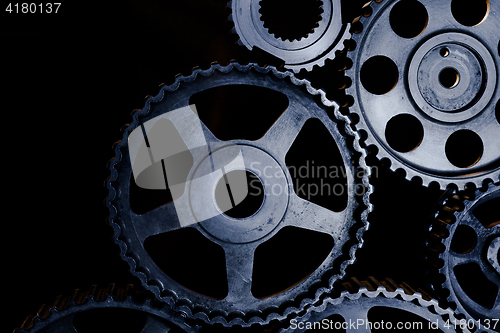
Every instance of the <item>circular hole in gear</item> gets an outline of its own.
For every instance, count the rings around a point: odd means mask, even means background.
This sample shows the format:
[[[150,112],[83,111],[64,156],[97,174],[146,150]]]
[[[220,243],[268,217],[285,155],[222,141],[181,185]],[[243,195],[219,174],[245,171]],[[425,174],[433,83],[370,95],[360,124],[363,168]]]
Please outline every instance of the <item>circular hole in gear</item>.
[[[439,80],[442,85],[446,88],[450,89],[454,87],[458,84],[459,80],[459,74],[456,69],[455,69],[451,67],[447,67],[442,70],[439,75]]]
[[[428,18],[428,14],[425,6],[418,1],[414,0],[402,0],[395,4],[390,13],[390,24],[393,31],[399,36],[405,38],[414,38],[423,32],[427,26]]]
[[[216,203],[223,213],[228,216],[239,219],[246,218],[256,213],[262,205],[264,198],[264,192],[262,183],[256,175],[246,170],[235,170],[229,172],[222,177],[216,185],[215,194]]]
[[[423,138],[424,130],[420,121],[412,115],[408,114],[399,114],[390,119],[386,126],[385,134],[387,142],[391,148],[399,152],[408,152],[413,150],[419,146]]]
[[[482,156],[484,148],[483,143],[479,135],[472,131],[463,129],[455,132],[448,138],[445,147],[445,152],[448,159],[454,166],[461,168],[467,168],[472,166],[478,162]]]
[[[261,19],[265,28],[277,38],[290,41],[299,40],[306,37],[313,32],[321,18],[323,2],[318,0],[261,0],[259,12],[261,13]]]
[[[366,90],[373,94],[380,95],[387,93],[393,89],[398,82],[399,72],[397,67],[393,60],[384,56],[379,55],[370,58],[363,63],[360,73],[360,79],[363,86]]]
[[[440,51],[440,55],[443,57],[447,57],[449,55],[449,51],[448,49],[444,47],[445,48],[441,48]]]
[[[450,246],[452,251],[459,254],[464,254],[468,253],[474,249],[477,243],[477,237],[476,233],[472,227],[465,225],[459,225],[454,232],[452,241]]]
[[[451,6],[451,10],[452,14],[456,21],[463,25],[468,26],[474,26],[479,24],[487,17],[489,10],[489,0],[452,0]]]

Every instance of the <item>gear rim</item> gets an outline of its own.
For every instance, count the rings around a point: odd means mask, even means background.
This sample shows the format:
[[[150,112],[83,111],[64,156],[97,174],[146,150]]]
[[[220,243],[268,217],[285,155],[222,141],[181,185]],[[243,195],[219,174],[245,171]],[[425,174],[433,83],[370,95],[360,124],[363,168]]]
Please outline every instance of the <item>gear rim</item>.
[[[163,332],[170,330],[173,326],[181,329],[187,333],[198,333],[200,328],[197,326],[192,326],[187,324],[182,316],[176,314],[167,306],[153,301],[132,285],[128,285],[124,288],[116,288],[116,284],[111,284],[106,288],[98,288],[96,284],[86,291],[77,289],[68,297],[59,296],[52,305],[42,305],[35,316],[29,315],[19,329],[15,329],[13,333],[31,333],[40,332],[47,333],[52,332],[55,327],[55,332],[61,332],[61,324],[66,324],[71,325],[71,331],[76,332],[73,322],[74,316],[78,314],[99,309],[128,309],[144,313],[147,317],[144,328],[140,331],[146,333]],[[53,326],[58,323],[57,327]]]
[[[340,0],[322,0],[322,6],[323,12],[316,28],[305,37],[300,40],[284,40],[278,38],[265,27],[263,22],[260,18],[260,0],[231,0],[227,6],[233,11],[227,19],[235,24],[231,31],[239,37],[238,44],[251,50],[256,47],[278,58],[282,59],[285,63],[284,67],[297,73],[302,69],[312,71],[315,66],[324,67],[326,59],[334,59],[336,52],[344,50],[344,42],[351,37],[349,30],[350,24],[342,24],[341,4]]]
[[[300,80],[294,77],[291,72],[281,72],[272,67],[262,68],[255,64],[241,65],[232,61],[228,66],[221,66],[215,63],[208,70],[194,69],[191,75],[186,77],[180,76],[176,77],[175,83],[169,86],[163,86],[159,94],[155,97],[147,98],[145,110],[133,113],[133,122],[124,131],[124,140],[118,142],[114,148],[116,157],[110,162],[111,177],[107,180],[109,195],[106,202],[110,212],[109,220],[115,232],[114,239],[121,249],[121,257],[129,264],[131,272],[140,279],[146,289],[152,291],[159,300],[167,302],[176,311],[182,312],[192,319],[197,319],[210,324],[217,323],[227,326],[239,325],[247,327],[253,324],[266,324],[275,319],[281,320],[291,313],[295,313],[309,304],[319,299],[320,296],[332,288],[333,282],[345,274],[345,268],[355,261],[355,251],[363,245],[362,233],[369,227],[367,217],[372,208],[368,198],[373,190],[369,182],[371,170],[365,163],[366,151],[359,145],[359,135],[351,126],[350,119],[339,112],[337,104],[328,100],[323,91],[314,89],[307,80]],[[168,290],[163,282],[151,277],[151,267],[140,266],[141,257],[128,251],[131,247],[129,243],[134,242],[136,247],[141,244],[122,235],[125,229],[122,222],[116,218],[120,208],[115,207],[118,190],[112,185],[120,176],[116,167],[122,160],[126,160],[121,150],[125,144],[128,133],[140,123],[139,117],[150,114],[150,103],[162,100],[166,93],[174,92],[182,86],[192,82],[197,78],[201,79],[212,75],[231,75],[244,75],[246,81],[250,75],[264,75],[273,81],[286,79],[292,83],[291,87],[302,86],[303,92],[310,98],[316,96],[321,99],[320,108],[333,107],[335,116],[340,123],[334,126],[345,125],[344,131],[352,140],[353,151],[359,156],[359,161],[356,161],[357,167],[365,170],[359,182],[367,190],[359,200],[364,207],[362,211],[358,212],[360,221],[353,221],[352,225],[359,223],[363,224],[355,233],[355,240],[347,236],[346,242],[350,241],[355,243],[348,249],[347,259],[340,264],[340,273],[330,277],[326,287],[316,287],[315,291],[300,292],[294,296],[294,302],[287,299],[277,305],[275,304],[263,309],[253,309],[247,313],[241,309],[229,311],[215,306],[208,307],[192,301],[179,293],[179,291]],[[285,308],[283,308],[291,303],[295,305]],[[233,139],[238,144],[245,143]],[[304,295],[309,293],[312,298]],[[295,290],[295,286],[289,290]],[[310,278],[312,274],[305,279]]]
[[[348,286],[348,290],[344,290],[339,297],[335,298],[328,297],[323,300],[321,304],[309,307],[304,314],[299,317],[293,319],[297,322],[320,323],[329,316],[336,314],[342,315],[346,323],[361,319],[368,320],[367,314],[371,308],[384,306],[395,309],[400,309],[415,314],[431,323],[438,323],[438,328],[445,332],[451,331],[455,332],[458,330],[450,329],[444,325],[453,323],[456,318],[454,312],[450,309],[443,308],[439,306],[437,301],[431,298],[422,291],[415,291],[411,287],[404,283],[398,285],[389,278],[381,282],[372,277],[365,281],[360,281],[354,278],[344,283],[344,286]],[[296,324],[296,328],[289,327],[280,329],[279,333],[303,332],[304,330],[300,328]],[[466,328],[458,332],[469,332]],[[347,331],[352,328],[349,323]],[[353,289],[359,289],[356,293]]]
[[[500,68],[496,49],[499,41],[492,41],[490,46],[485,40],[480,42],[483,49],[487,48],[489,60],[485,61],[491,69],[492,60],[495,67],[490,73],[489,80],[496,78],[494,83],[489,82],[481,97],[490,94],[491,98],[485,102],[481,100],[477,103],[487,104],[485,108],[471,113],[479,115],[468,122],[463,120],[474,115],[461,115],[462,119],[456,119],[456,130],[445,124],[443,120],[453,125],[449,118],[454,115],[439,115],[442,119],[431,121],[428,114],[415,105],[408,87],[408,68],[414,55],[423,43],[432,38],[449,33],[462,33],[475,40],[481,31],[469,32],[469,30],[480,28],[463,26],[457,23],[450,27],[445,25],[438,30],[434,27],[440,24],[433,20],[435,9],[431,6],[449,6],[449,1],[439,3],[423,0],[419,2],[427,7],[428,20],[423,31],[414,38],[404,38],[397,35],[389,25],[389,18],[386,22],[380,19],[388,17],[394,5],[401,2],[384,0],[371,3],[372,13],[367,17],[363,17],[355,24],[352,39],[356,44],[354,50],[349,50],[348,56],[354,64],[344,73],[353,82],[346,90],[346,94],[351,96],[354,100],[353,104],[349,107],[351,112],[359,115],[358,130],[367,133],[366,146],[374,145],[378,148],[377,156],[380,160],[387,159],[391,162],[390,167],[393,171],[404,169],[406,179],[421,178],[424,187],[436,182],[443,190],[450,183],[462,188],[468,183],[473,183],[480,188],[484,181],[491,180],[497,182],[500,178],[500,153],[492,138],[499,123],[495,118],[495,105],[500,97]],[[402,58],[390,58],[399,70],[399,77],[393,89],[386,92],[379,98],[365,89],[359,80],[359,72],[365,61],[372,55],[386,54],[375,47],[371,48],[369,41],[375,39],[370,32],[375,24],[379,27],[385,25],[389,31],[386,35],[391,36],[392,42],[396,42],[401,50],[392,52],[403,54]],[[401,114],[409,114],[415,117],[424,127],[422,138],[416,146],[406,152],[402,153],[391,147],[385,137],[385,126],[388,121]],[[464,166],[454,163],[447,146],[448,137],[457,130],[480,128],[481,124],[484,132],[478,131],[486,151],[480,154],[474,163]],[[490,10],[487,17],[479,26],[485,21],[500,20],[500,18]],[[426,163],[420,161],[427,161],[429,152],[433,153],[433,159]],[[399,111],[391,110],[390,100]],[[436,141],[440,144],[433,145],[430,140]],[[489,36],[484,38],[490,41],[493,37]],[[396,96],[403,101],[395,100]],[[419,90],[414,85],[413,90]],[[426,137],[433,138],[426,141]]]

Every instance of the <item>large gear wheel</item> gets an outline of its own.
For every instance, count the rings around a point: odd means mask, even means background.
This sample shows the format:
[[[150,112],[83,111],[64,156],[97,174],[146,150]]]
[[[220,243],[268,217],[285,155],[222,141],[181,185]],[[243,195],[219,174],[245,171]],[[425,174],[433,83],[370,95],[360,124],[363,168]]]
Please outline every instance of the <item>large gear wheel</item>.
[[[442,206],[436,213],[436,217],[431,230],[431,237],[428,243],[429,249],[439,257],[434,257],[433,263],[439,268],[439,274],[445,277],[444,283],[439,275],[433,277],[436,289],[458,313],[466,316],[467,323],[474,323],[480,331],[500,332],[500,325],[497,321],[500,315],[500,267],[499,263],[500,241],[500,216],[498,208],[500,201],[500,186],[490,185],[484,190],[458,192],[452,190],[444,196]]]
[[[310,72],[315,66],[323,67],[326,59],[334,59],[337,51],[344,50],[344,41],[350,38],[349,28],[350,24],[342,24],[341,0],[302,1],[295,9],[292,2],[288,1],[283,2],[264,0],[233,0],[227,4],[232,11],[228,19],[235,23],[232,32],[239,36],[238,44],[242,45],[250,50],[258,48],[284,61],[284,67],[298,73],[302,68]],[[279,19],[288,18],[290,26],[283,30],[282,35],[278,30],[267,26],[267,22],[272,14],[276,15],[268,23],[273,23]],[[295,27],[308,20],[307,15],[311,16],[311,27],[307,27],[301,36],[294,38],[286,35]],[[290,17],[292,14],[283,13],[284,9],[296,13],[296,17]]]
[[[355,260],[355,250],[363,244],[362,235],[369,225],[366,217],[371,210],[369,199],[372,189],[368,180],[371,170],[365,162],[366,151],[360,147],[358,134],[351,128],[349,118],[341,114],[336,103],[327,100],[323,91],[313,89],[308,81],[295,78],[291,72],[281,72],[272,67],[261,68],[255,64],[243,65],[232,63],[228,66],[213,65],[207,70],[196,69],[188,77],[178,76],[174,84],[162,87],[158,95],[147,100],[145,108],[133,114],[133,121],[124,131],[123,139],[115,147],[115,157],[110,164],[111,175],[107,182],[109,193],[107,204],[110,210],[109,220],[115,231],[114,241],[120,246],[123,259],[129,263],[131,270],[158,299],[171,305],[175,310],[185,312],[189,318],[212,324],[249,326],[254,323],[266,324],[275,319],[280,320],[314,302],[323,294],[331,289],[334,282],[345,274],[345,268]],[[267,88],[284,94],[289,100],[288,107],[261,138],[255,141],[245,140],[220,141],[202,122],[201,126],[208,145],[215,148],[207,155],[191,149],[193,160],[187,179],[195,179],[208,160],[215,161],[218,154],[225,155],[234,146],[241,152],[246,170],[262,178],[263,171],[272,168],[274,176],[263,181],[264,202],[256,213],[243,219],[233,218],[220,212],[215,194],[217,180],[222,181],[223,176],[185,187],[184,193],[175,201],[142,214],[135,213],[130,207],[130,194],[132,169],[129,153],[131,148],[128,143],[135,128],[146,128],[150,119],[173,117],[174,110],[188,106],[192,94],[218,87],[237,85]],[[291,176],[285,161],[285,157],[305,123],[312,118],[319,120],[338,147],[343,163],[342,167],[347,173],[347,202],[343,210],[335,212],[301,198],[294,193]],[[179,284],[159,267],[144,248],[146,240],[153,235],[166,234],[187,228],[194,230],[224,253],[227,291],[224,297],[208,297]],[[335,243],[320,264],[307,277],[286,289],[268,297],[257,298],[252,294],[254,255],[259,248],[286,227],[298,228],[303,233],[313,231],[332,238]],[[187,214],[196,222],[182,228],[181,214]],[[216,212],[215,217],[200,221],[199,216],[211,211]],[[214,272],[199,272],[198,279],[203,279]],[[175,210],[178,204],[191,208],[181,212]],[[187,136],[181,134],[183,141],[193,140],[192,133]],[[274,191],[274,184],[279,184],[284,191]],[[155,141],[150,137],[149,142],[154,151]],[[167,253],[166,256],[178,256],[180,253]]]
[[[371,276],[367,281],[360,281],[354,278],[344,284],[347,290],[342,292],[338,298],[326,297],[320,305],[309,307],[303,315],[290,321],[290,326],[281,330],[280,333],[297,332],[303,332],[310,328],[328,330],[343,329],[347,332],[370,332],[374,330],[396,330],[430,331],[439,329],[443,332],[470,332],[466,329],[460,329],[459,325],[455,326],[456,318],[452,309],[442,309],[436,300],[432,299],[422,291],[416,291],[404,283],[398,285],[389,279],[380,282]],[[384,317],[377,313],[380,309],[387,312]]]
[[[168,306],[153,301],[145,296],[131,285],[124,288],[118,288],[114,283],[105,288],[99,288],[95,285],[86,291],[77,289],[69,297],[58,296],[52,305],[42,305],[35,316],[28,316],[20,328],[16,329],[13,333],[51,333],[74,332],[100,332],[121,331],[120,327],[124,329],[131,328],[121,326],[124,322],[135,327],[143,333],[162,333],[169,332],[173,327],[183,332],[190,333],[199,332],[199,327],[186,324],[183,317],[173,313]],[[101,311],[100,315],[94,315],[97,311]],[[90,317],[81,317],[86,315],[90,313]],[[112,329],[105,325],[113,325]]]
[[[367,132],[366,146],[375,145],[378,149],[378,158],[391,160],[391,170],[404,169],[407,180],[419,176],[425,186],[436,181],[442,189],[452,183],[462,188],[469,182],[481,187],[484,180],[498,181],[500,173],[500,146],[497,141],[500,130],[500,67],[498,27],[500,23],[500,2],[484,0],[470,2],[459,0],[434,1],[430,0],[406,0],[396,1],[384,0],[371,3],[371,7],[353,28],[358,33],[354,33],[355,49],[347,55],[352,59],[352,67],[345,72],[352,82],[345,92],[355,100],[349,110],[359,116],[358,130]]]

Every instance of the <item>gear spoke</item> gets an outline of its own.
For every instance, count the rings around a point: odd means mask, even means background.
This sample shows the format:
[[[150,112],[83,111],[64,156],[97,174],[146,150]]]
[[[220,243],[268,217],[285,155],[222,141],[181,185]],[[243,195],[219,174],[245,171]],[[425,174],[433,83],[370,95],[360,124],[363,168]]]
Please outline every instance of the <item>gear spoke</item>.
[[[300,198],[294,194],[290,197],[290,204],[291,208],[287,216],[285,216],[285,225],[298,227],[314,231],[328,234],[334,237],[337,237],[346,218],[346,214],[342,212],[334,212],[320,206],[309,201]]]
[[[477,233],[481,230],[481,232],[485,232],[489,233],[489,229],[484,227],[484,225],[472,214],[468,214],[468,220],[467,224],[474,229]]]
[[[288,109],[281,115],[266,133],[258,142],[262,147],[273,153],[283,162],[286,154],[295,140],[305,122],[309,117],[303,113],[294,111],[293,105],[290,105]]]
[[[477,254],[478,250],[474,250],[466,254],[458,254],[452,251],[449,251],[450,255],[450,264],[452,267],[459,266],[470,263],[474,262],[478,264],[479,264],[479,260]]]
[[[496,272],[492,265],[485,260],[482,259],[482,256],[481,258],[481,263],[480,265],[482,269],[483,274],[493,283],[499,288],[499,294],[500,292],[500,277],[499,273]]]
[[[354,333],[358,332],[363,333],[369,333],[372,331],[366,325],[354,326],[348,324],[352,323],[358,323],[358,320],[360,320],[359,322],[363,321],[364,324],[368,323],[368,314],[366,309],[361,309],[357,310],[353,313],[351,308],[351,311],[346,314],[340,313],[344,318],[347,324],[346,329],[346,333]]]
[[[140,241],[144,242],[145,239],[150,236],[175,230],[181,228],[180,222],[176,210],[174,202],[171,202],[146,213],[140,215],[132,214],[135,227],[137,233]]]
[[[228,294],[225,300],[231,300],[252,299],[254,298],[251,291],[253,266],[255,249],[255,245],[250,244],[242,245],[231,245],[227,244],[223,246],[225,253],[228,284]]]

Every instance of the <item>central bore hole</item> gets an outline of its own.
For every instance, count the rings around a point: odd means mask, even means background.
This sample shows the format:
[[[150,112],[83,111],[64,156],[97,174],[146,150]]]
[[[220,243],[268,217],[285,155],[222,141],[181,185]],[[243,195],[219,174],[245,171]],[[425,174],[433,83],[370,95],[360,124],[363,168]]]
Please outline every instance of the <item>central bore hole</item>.
[[[252,215],[258,211],[262,204],[264,199],[264,191],[263,186],[259,178],[254,174],[245,170],[235,170],[229,172],[222,177],[217,184],[215,191],[215,198],[218,206],[224,214],[230,217],[240,219],[252,216]]]
[[[261,0],[259,10],[264,27],[277,38],[291,41],[305,38],[317,28],[321,19],[323,2],[318,0]]]
[[[447,67],[440,72],[439,76],[439,80],[442,85],[447,88],[452,88],[456,86],[458,84],[459,80],[459,74],[456,69],[449,67]]]

